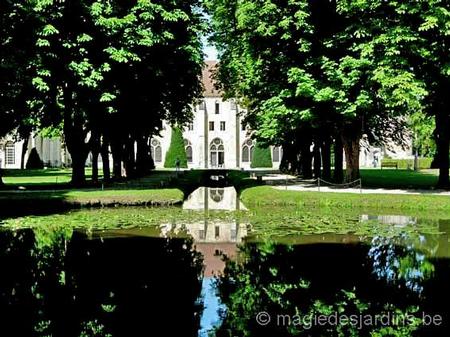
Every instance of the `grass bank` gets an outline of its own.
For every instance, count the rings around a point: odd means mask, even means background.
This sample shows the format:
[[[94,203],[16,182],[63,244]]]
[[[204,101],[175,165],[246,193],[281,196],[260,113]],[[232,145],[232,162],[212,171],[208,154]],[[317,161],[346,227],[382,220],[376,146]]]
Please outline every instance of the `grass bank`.
[[[247,207],[268,206],[289,206],[322,207],[351,209],[352,208],[374,208],[386,210],[409,210],[424,211],[428,212],[433,211],[441,211],[450,212],[450,197],[446,196],[426,195],[408,195],[386,194],[364,194],[338,193],[314,192],[286,191],[278,190],[268,186],[259,186],[246,189],[241,193],[241,199]]]
[[[395,170],[397,169],[362,169],[360,170],[362,185],[365,188],[374,188],[397,189],[435,189],[438,181],[438,170],[433,169],[416,171],[403,169]]]
[[[182,203],[184,195],[181,190],[174,188],[168,189],[117,189],[95,190],[66,190],[44,191],[6,191],[0,192],[0,216],[19,214],[49,212],[56,212],[67,209],[87,207],[102,207],[125,206],[169,206],[178,205]]]

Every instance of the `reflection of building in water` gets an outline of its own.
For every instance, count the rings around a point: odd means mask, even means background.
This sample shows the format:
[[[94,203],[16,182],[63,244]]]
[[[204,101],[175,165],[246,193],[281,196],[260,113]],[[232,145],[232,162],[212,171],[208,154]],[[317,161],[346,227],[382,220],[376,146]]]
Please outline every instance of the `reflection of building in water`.
[[[238,222],[209,222],[206,218],[204,222],[185,224],[170,224],[162,225],[161,232],[164,236],[171,232],[174,233],[185,231],[193,238],[195,249],[203,255],[205,268],[205,276],[207,277],[223,271],[225,264],[222,256],[225,255],[231,258],[235,256],[237,252],[237,244],[242,242],[243,238],[247,235],[247,224],[242,224]]]
[[[378,223],[387,224],[398,225],[403,226],[407,225],[416,224],[417,223],[417,219],[413,217],[408,216],[396,215],[361,215],[360,220],[363,221],[370,221],[374,220],[380,222]]]
[[[242,204],[234,187],[217,188],[201,187],[191,193],[183,205],[183,209],[198,210],[203,210],[205,211],[212,210],[235,211],[246,210],[245,206]]]
[[[215,273],[223,271],[225,264],[222,259],[222,254],[231,257],[236,256],[237,246],[247,234],[247,224],[236,221],[220,221],[208,222],[208,215],[209,211],[237,211],[246,209],[239,199],[238,195],[234,187],[216,188],[204,187],[200,187],[192,193],[184,203],[182,208],[192,210],[196,210],[205,212],[205,221],[187,224],[163,225],[161,229],[162,234],[165,235],[170,232],[179,232],[185,230],[194,240],[195,249],[202,254],[204,260],[206,277],[214,275]]]
[[[235,256],[237,251],[237,246],[247,234],[247,224],[236,221],[220,221],[208,222],[208,215],[209,211],[230,211],[247,210],[240,201],[234,187],[216,188],[201,187],[194,191],[184,203],[183,208],[189,210],[197,210],[205,212],[205,221],[186,224],[166,224],[161,226],[161,231],[162,235],[166,235],[171,232],[175,233],[185,231],[193,238],[196,250],[202,254],[204,258],[205,270],[205,277],[211,276],[218,272],[222,272],[225,266],[222,257],[224,255],[231,257]]]

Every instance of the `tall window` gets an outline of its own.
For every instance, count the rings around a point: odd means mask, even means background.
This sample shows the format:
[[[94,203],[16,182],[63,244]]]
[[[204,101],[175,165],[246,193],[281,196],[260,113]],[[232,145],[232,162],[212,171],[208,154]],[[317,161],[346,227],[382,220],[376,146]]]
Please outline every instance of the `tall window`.
[[[210,147],[210,153],[211,167],[223,167],[224,165],[224,145],[222,140],[218,138],[216,138],[211,142]]]
[[[242,131],[246,131],[246,124],[243,122],[241,122],[241,129]]]
[[[5,164],[8,165],[14,165],[16,161],[15,156],[15,148],[14,143],[10,142],[8,142],[5,147]]]
[[[204,100],[200,102],[198,106],[198,109],[201,111],[205,111],[206,109],[206,104]]]
[[[188,163],[192,163],[193,161],[193,152],[192,145],[190,141],[186,139],[184,139],[185,151],[186,151],[187,161]]]
[[[273,162],[280,162],[282,154],[282,150],[280,146],[277,146],[273,147],[273,152],[272,159],[273,157]]]
[[[156,139],[152,139],[151,144],[151,154],[153,159],[155,163],[159,163],[162,162],[162,149],[160,141],[159,141]]]
[[[214,121],[210,121],[209,124],[209,131],[214,131]]]
[[[221,121],[220,124],[220,129],[221,131],[225,131],[226,127],[225,121]]]
[[[251,162],[253,155],[254,146],[254,142],[250,139],[249,139],[245,141],[242,147],[242,162],[246,163]]]
[[[215,104],[215,114],[219,114],[220,112],[220,104],[221,103],[217,102]]]
[[[231,103],[231,110],[233,111],[237,111],[237,105],[236,101],[232,100]]]

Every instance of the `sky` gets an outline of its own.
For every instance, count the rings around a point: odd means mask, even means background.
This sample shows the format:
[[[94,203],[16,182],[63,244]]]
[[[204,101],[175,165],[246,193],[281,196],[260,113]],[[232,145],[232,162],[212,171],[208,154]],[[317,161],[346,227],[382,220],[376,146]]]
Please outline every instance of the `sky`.
[[[203,41],[203,50],[206,55],[205,58],[205,60],[216,60],[218,59],[217,52],[216,48],[208,42],[207,37],[204,37],[202,43]]]
[[[206,54],[205,60],[217,60],[217,51],[215,47],[210,45],[205,45],[204,49],[204,53]]]

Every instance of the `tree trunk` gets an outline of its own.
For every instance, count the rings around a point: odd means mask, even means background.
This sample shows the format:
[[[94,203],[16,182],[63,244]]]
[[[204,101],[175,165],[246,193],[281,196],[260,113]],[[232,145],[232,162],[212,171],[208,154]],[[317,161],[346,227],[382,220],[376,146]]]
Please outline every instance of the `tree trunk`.
[[[28,147],[28,146],[30,135],[28,135],[23,141],[23,143],[21,153],[21,169],[23,170],[25,167],[25,157]]]
[[[75,186],[80,186],[84,185],[86,181],[85,170],[86,159],[87,155],[83,153],[81,152],[83,151],[77,152],[79,151],[72,151],[71,155],[72,159],[72,177],[71,184]]]
[[[92,134],[91,143],[92,163],[92,180],[95,184],[96,183],[98,182],[99,174],[98,165],[98,161],[100,150],[100,138],[97,133],[93,131]]]
[[[95,183],[99,182],[98,181],[99,175],[98,168],[98,164],[99,152],[97,151],[92,151],[92,181]]]
[[[449,130],[450,120],[450,116],[447,116],[445,111],[436,116],[437,142],[437,146],[439,171],[438,188],[450,188],[449,177],[449,166],[450,144],[450,134]]]
[[[126,174],[127,178],[131,178],[135,177],[135,149],[134,145],[135,143],[133,138],[129,138],[126,142],[124,149],[125,150],[125,154],[124,158],[125,158],[124,162]]]
[[[337,183],[341,183],[343,180],[343,145],[340,136],[339,136],[335,139],[334,150],[334,181]]]
[[[313,151],[314,165],[314,177],[316,178],[320,178],[321,176],[321,165],[322,167],[321,158],[320,146],[319,142],[315,142]]]
[[[112,145],[113,168],[113,179],[116,180],[120,180],[122,177],[122,172],[121,168],[122,160],[122,145],[119,143],[115,141]]]
[[[63,90],[64,104],[64,133],[68,150],[72,159],[72,179],[71,183],[76,186],[80,186],[84,184],[86,180],[85,173],[85,165],[88,152],[88,147],[85,141],[85,134],[83,128],[84,117],[80,112],[76,113],[74,110],[73,95],[69,84],[65,85]]]
[[[139,177],[149,173],[154,168],[154,164],[152,161],[150,147],[148,142],[149,138],[145,136],[140,136],[137,140],[136,166],[136,173]]]
[[[360,144],[360,137],[354,134],[348,133],[346,135],[342,135],[342,139],[346,161],[346,165],[345,182],[352,182],[360,178],[359,164]]]
[[[104,138],[102,142],[101,148],[101,152],[103,171],[103,180],[107,182],[111,179],[111,175],[109,161],[109,146],[108,142]]]
[[[322,144],[321,145],[322,166],[323,167],[322,178],[326,180],[330,180],[331,178],[331,142],[329,138],[326,138]]]
[[[312,160],[313,158],[310,149],[310,143],[308,142],[303,142],[302,144],[300,161],[301,163],[301,175],[302,175],[304,179],[308,179],[312,178]]]

